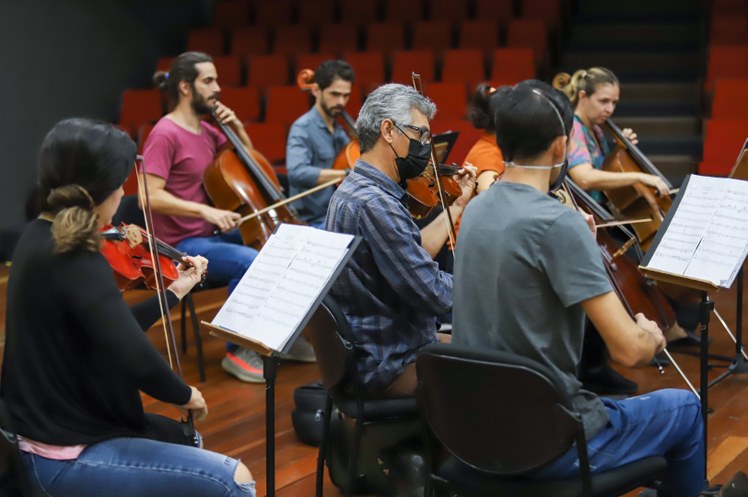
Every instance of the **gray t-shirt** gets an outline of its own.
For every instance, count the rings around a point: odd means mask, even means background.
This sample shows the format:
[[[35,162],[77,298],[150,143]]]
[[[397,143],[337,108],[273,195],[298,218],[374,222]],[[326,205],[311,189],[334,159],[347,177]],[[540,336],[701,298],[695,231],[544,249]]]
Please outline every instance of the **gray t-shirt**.
[[[573,401],[573,407],[582,414],[587,438],[596,435],[607,423],[607,412],[601,400],[595,395],[582,389],[576,374],[582,350],[585,317],[581,301],[613,291],[602,263],[600,251],[587,225],[579,214],[530,186],[515,183],[499,182],[473,200],[468,206],[462,218],[457,245],[454,275],[453,343],[509,351],[537,360],[557,374]]]

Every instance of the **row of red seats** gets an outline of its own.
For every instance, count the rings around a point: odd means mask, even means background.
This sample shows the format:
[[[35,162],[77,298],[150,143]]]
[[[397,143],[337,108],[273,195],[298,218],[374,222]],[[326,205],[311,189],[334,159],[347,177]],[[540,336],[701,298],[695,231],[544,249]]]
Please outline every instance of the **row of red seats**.
[[[466,19],[488,19],[505,23],[514,17],[543,19],[557,23],[568,1],[562,0],[380,0],[256,0],[226,0],[215,3],[212,25],[229,28],[248,25],[268,26],[294,22],[314,26],[333,21],[359,26],[363,26],[380,20],[413,22],[424,19],[459,21]]]
[[[343,57],[353,66],[356,83],[367,93],[384,81],[409,82],[411,71],[420,72],[425,81],[457,82],[466,84],[470,90],[479,82],[487,80],[517,80],[521,77],[529,77],[535,74],[532,51],[526,48],[500,48],[494,49],[488,61],[480,50],[447,50],[441,58],[436,58],[432,52],[427,50],[395,51],[388,59],[379,51],[350,53]],[[223,56],[214,58],[219,77],[221,87],[252,86],[263,88],[294,83],[297,72],[305,68],[314,69],[323,61],[333,58],[333,54],[317,53],[313,54],[300,54],[294,57],[277,54],[249,56],[245,59],[235,56]],[[172,58],[161,58],[157,69],[168,71]]]
[[[262,123],[278,125],[286,129],[301,115],[309,109],[312,103],[308,95],[302,92],[295,86],[279,86],[267,88],[264,103],[260,91],[257,87],[230,88],[222,91],[222,101],[234,111],[247,124]],[[130,114],[133,118],[120,120],[120,126],[138,138],[139,144],[143,143],[151,126],[162,114],[161,96],[154,90],[130,90],[124,95],[128,104],[137,103],[142,111],[138,119],[134,118],[134,112]],[[425,85],[426,94],[437,104],[439,120],[453,121],[465,118],[469,96],[465,86],[460,83],[430,83]],[[348,106],[348,111],[355,117],[361,104],[360,93],[354,85],[354,92]],[[264,121],[259,120],[264,108]]]
[[[194,29],[188,35],[187,50],[204,52],[216,55],[230,54],[243,56],[273,53],[288,54],[319,52],[338,55],[355,51],[378,50],[387,54],[395,50],[412,49],[426,49],[441,53],[451,48],[478,49],[489,52],[503,43],[510,47],[530,47],[535,53],[536,61],[541,61],[547,48],[549,37],[548,25],[541,19],[516,19],[509,22],[505,39],[501,39],[502,30],[494,20],[465,20],[455,26],[449,21],[420,21],[410,28],[401,22],[381,23],[372,24],[360,32],[355,26],[348,24],[321,24],[318,33],[314,33],[310,27],[301,25],[282,25],[271,28],[261,26],[241,28],[233,31],[228,38],[222,28],[213,27]]]
[[[529,49],[503,49],[494,50],[491,72],[487,72],[482,55],[479,51],[448,51],[445,55],[440,84],[432,83],[435,79],[434,62],[430,52],[402,52],[393,67],[393,71],[386,78],[382,54],[378,52],[354,53],[346,57],[354,69],[356,79],[349,107],[354,115],[362,103],[362,99],[370,90],[386,81],[394,81],[409,84],[411,71],[419,72],[430,89],[444,88],[443,97],[435,100],[441,109],[440,113],[452,117],[463,117],[468,93],[480,82],[488,79],[495,85],[512,84],[525,79],[533,78],[536,74]],[[290,84],[287,59],[267,58],[273,56],[258,56],[261,62],[277,61],[278,66],[250,64],[250,81],[258,83],[244,87],[232,87],[224,83],[231,72],[222,64],[222,59],[216,59],[219,81],[222,86],[222,99],[245,121],[277,122],[287,125],[308,108],[307,96]],[[162,115],[163,105],[160,92],[155,89],[126,90],[123,94],[119,125],[134,135],[141,125],[154,122]],[[308,65],[302,67],[316,67],[319,61],[307,60]],[[446,110],[460,107],[460,111]],[[258,79],[251,79],[255,73]]]

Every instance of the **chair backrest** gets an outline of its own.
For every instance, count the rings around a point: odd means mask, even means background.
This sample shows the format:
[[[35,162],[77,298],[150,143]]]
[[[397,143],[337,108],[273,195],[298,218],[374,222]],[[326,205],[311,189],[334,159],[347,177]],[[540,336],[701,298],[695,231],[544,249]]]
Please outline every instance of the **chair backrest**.
[[[350,51],[354,51],[358,49],[358,39],[359,37],[358,28],[355,24],[333,23],[323,24],[320,31],[318,51],[322,53],[333,53],[339,56],[343,53]]]
[[[512,85],[520,81],[527,79],[531,79],[536,77],[536,71],[533,59],[533,53],[531,49],[527,48],[498,48],[493,51],[491,74],[490,79],[494,87],[495,86],[507,84]]]
[[[247,0],[223,0],[214,4],[213,12],[212,25],[225,28],[233,28],[248,25],[250,18],[250,2]]]
[[[230,87],[222,88],[221,95],[221,101],[235,112],[236,116],[244,122],[251,121],[258,121],[261,116],[261,91],[259,87],[253,86],[246,86],[242,87]]]
[[[307,325],[306,330],[310,335],[310,340],[314,349],[321,376],[321,381],[328,390],[333,391],[343,386],[347,380],[351,379],[351,375],[355,376],[354,351],[351,331],[347,319],[331,296],[327,296],[321,304]]]
[[[748,119],[748,101],[745,97],[748,93],[748,78],[744,79],[721,79],[716,81],[715,88],[714,99],[712,105],[711,117],[717,119]]]
[[[392,56],[392,69],[391,80],[394,82],[404,84],[409,87],[412,83],[411,72],[419,73],[424,83],[434,81],[435,77],[435,63],[433,50],[415,50],[407,51],[395,50]]]
[[[286,86],[272,86],[266,89],[265,122],[271,123],[272,122],[279,123],[288,127],[303,114],[309,110],[310,106],[309,96],[303,92],[295,85],[290,85]]]
[[[14,431],[8,414],[3,403],[0,399],[0,496],[32,497],[36,494],[33,490],[25,469],[22,462],[18,445],[18,441]]]
[[[150,89],[137,89],[125,90],[122,95],[122,100],[119,120],[119,124],[121,128],[133,136],[139,126],[148,123],[155,123],[162,115],[162,96],[160,91],[154,87]]]
[[[287,127],[279,123],[248,123],[244,126],[247,133],[259,151],[273,164],[282,164],[285,160]]]
[[[217,72],[220,84],[222,88],[231,87],[239,87],[242,83],[242,58],[237,55],[226,55],[213,57],[213,61]]]
[[[354,76],[356,84],[360,86],[366,95],[375,88],[385,81],[385,67],[383,54],[379,51],[374,50],[365,52],[355,52],[346,54],[345,59],[352,67],[354,71]]]
[[[430,20],[428,21],[419,21],[415,22],[413,30],[413,37],[411,45],[411,50],[432,50],[440,57],[445,50],[452,48],[452,24],[446,20]]]
[[[365,48],[369,51],[379,51],[388,56],[393,50],[401,50],[405,48],[405,28],[403,22],[384,22],[382,23],[375,23],[368,26],[365,36]]]
[[[507,47],[524,48],[531,48],[533,52],[535,62],[539,65],[545,58],[548,47],[548,28],[545,20],[528,18],[530,19],[515,19],[509,22],[507,29],[507,38],[506,43]]]
[[[445,82],[443,83],[430,83],[426,86],[425,93],[428,97],[436,103],[438,113],[443,120],[458,120],[465,117],[467,106],[467,95],[466,88],[464,83]]]
[[[283,54],[269,54],[267,55],[251,55],[247,57],[247,84],[251,86],[257,86],[263,88],[271,86],[277,86],[289,84],[289,61],[287,56]]]
[[[197,51],[204,52],[212,56],[219,56],[224,54],[225,40],[225,36],[223,28],[217,27],[205,27],[191,30],[188,34],[187,45],[187,51]]]
[[[283,25],[276,27],[273,48],[273,53],[277,54],[292,55],[298,53],[306,53],[312,51],[312,33],[309,25]]]
[[[486,80],[486,72],[483,53],[477,49],[459,49],[445,51],[441,79],[442,83],[457,82],[467,86],[472,93],[477,84]]]
[[[584,444],[584,432],[581,420],[567,409],[569,404],[561,386],[547,368],[536,362],[510,353],[446,344],[433,344],[423,348],[417,359],[418,386],[416,396],[420,411],[432,435],[432,442],[469,466],[498,475],[512,475],[526,472],[540,467],[567,451],[575,440]]]
[[[497,21],[489,19],[464,20],[460,25],[458,39],[458,48],[463,49],[480,49],[485,55],[489,55],[499,46],[500,32],[499,26]]]
[[[267,54],[270,46],[268,29],[264,26],[248,26],[235,29],[232,34],[231,39],[231,43],[230,54],[238,55],[245,58],[250,55],[260,55]]]
[[[748,119],[710,119],[705,122],[703,152],[703,159],[698,168],[698,173],[703,175],[722,176],[727,176],[731,170],[740,151],[748,135]]]

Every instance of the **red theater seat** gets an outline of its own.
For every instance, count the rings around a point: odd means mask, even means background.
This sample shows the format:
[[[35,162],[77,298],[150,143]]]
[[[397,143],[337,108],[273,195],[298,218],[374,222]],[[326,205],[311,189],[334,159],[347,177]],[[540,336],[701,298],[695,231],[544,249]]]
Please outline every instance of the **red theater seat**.
[[[729,174],[748,136],[748,119],[711,119],[705,122],[705,133],[703,153],[703,159],[698,168],[699,174],[717,176],[725,176]]]

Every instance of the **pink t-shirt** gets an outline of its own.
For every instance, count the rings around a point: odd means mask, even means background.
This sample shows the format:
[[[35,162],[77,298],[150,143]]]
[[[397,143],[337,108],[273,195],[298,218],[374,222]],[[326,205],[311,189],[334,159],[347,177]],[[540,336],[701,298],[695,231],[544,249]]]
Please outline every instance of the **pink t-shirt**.
[[[143,152],[146,172],[166,179],[165,190],[176,197],[199,203],[209,203],[208,197],[202,185],[204,172],[213,160],[217,152],[227,141],[224,135],[211,125],[201,121],[201,132],[197,134],[183,128],[167,117],[163,117],[155,126],[145,142]],[[156,236],[168,244],[173,245],[185,238],[211,235],[216,227],[201,218],[167,215],[153,212]]]

